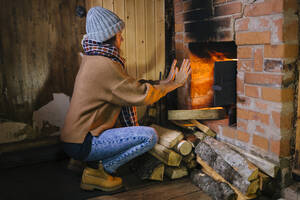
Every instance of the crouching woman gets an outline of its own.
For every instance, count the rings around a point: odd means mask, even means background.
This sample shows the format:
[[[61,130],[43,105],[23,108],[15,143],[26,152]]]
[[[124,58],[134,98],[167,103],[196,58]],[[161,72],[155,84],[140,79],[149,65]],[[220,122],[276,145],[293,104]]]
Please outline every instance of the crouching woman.
[[[76,78],[70,105],[61,134],[61,138],[65,152],[72,158],[90,163],[97,163],[97,166],[89,165],[84,169],[81,184],[81,189],[90,190],[98,189],[106,191],[116,190],[122,186],[122,179],[111,175],[122,165],[134,158],[150,150],[156,143],[158,139],[155,131],[152,127],[138,126],[136,112],[134,106],[147,105],[152,104],[157,101],[171,91],[183,85],[187,79],[190,73],[190,65],[188,60],[184,60],[182,65],[179,70],[175,67],[176,63],[173,63],[170,74],[167,79],[162,81],[156,85],[152,85],[146,82],[139,82],[127,74],[125,67],[124,60],[119,54],[120,47],[123,40],[121,34],[124,27],[124,22],[116,15],[110,11],[101,7],[94,7],[89,10],[86,20],[86,30],[87,34],[83,37],[82,43],[84,54],[80,68]],[[122,126],[116,129],[118,123]]]

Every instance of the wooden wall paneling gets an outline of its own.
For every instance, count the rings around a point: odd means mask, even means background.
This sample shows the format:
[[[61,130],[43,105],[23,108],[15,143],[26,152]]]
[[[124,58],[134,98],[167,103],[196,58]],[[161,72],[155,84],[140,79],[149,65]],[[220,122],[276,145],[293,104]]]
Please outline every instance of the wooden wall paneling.
[[[127,0],[125,1],[126,19],[126,37],[127,41],[126,46],[126,56],[127,60],[126,61],[127,70],[130,75],[135,78],[137,78],[136,67],[136,31],[135,24],[136,26],[135,5],[135,0]]]
[[[125,8],[125,0],[114,0],[114,11],[124,22],[126,21]],[[125,27],[122,33],[122,38],[123,36],[124,40],[121,46],[121,56],[123,56],[126,60],[126,54],[125,56],[126,50],[126,40],[127,42],[126,36],[127,24],[125,24]]]
[[[103,7],[109,10],[114,11],[114,0],[103,0]]]
[[[135,0],[135,4],[136,22],[136,58],[137,74],[137,78],[140,79],[146,79],[147,70],[146,59],[146,35],[145,14],[145,0]],[[142,117],[146,111],[146,106],[139,106],[141,107],[137,107],[137,113],[139,117]]]
[[[165,16],[165,12],[164,8],[165,8],[164,4],[164,0],[156,0],[155,3],[155,7],[156,27],[156,33],[155,31],[156,37],[156,68],[157,66],[156,75],[156,79],[159,79],[159,74],[161,71],[162,75],[164,75],[165,63],[165,19],[164,21]]]
[[[103,4],[103,0],[87,0],[85,1],[86,3],[87,11],[91,8],[97,6],[101,6],[102,8]]]
[[[152,80],[156,80],[156,39],[155,34],[156,30],[155,21],[155,0],[146,0],[145,3],[145,7],[146,7],[145,11],[146,23],[146,54],[147,74],[147,79]]]

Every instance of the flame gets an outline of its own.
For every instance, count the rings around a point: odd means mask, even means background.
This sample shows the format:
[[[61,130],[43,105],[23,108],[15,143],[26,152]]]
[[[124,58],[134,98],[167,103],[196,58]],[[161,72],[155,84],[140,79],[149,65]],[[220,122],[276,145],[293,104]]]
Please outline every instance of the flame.
[[[214,63],[217,61],[222,61],[233,60],[228,58],[222,53],[218,52],[209,52],[210,58],[202,58],[190,53],[189,57],[190,57],[191,66],[192,70],[191,79],[191,96],[192,102],[191,102],[193,110],[194,109],[206,107],[207,107],[211,106],[213,99],[213,91],[212,87],[214,82]]]

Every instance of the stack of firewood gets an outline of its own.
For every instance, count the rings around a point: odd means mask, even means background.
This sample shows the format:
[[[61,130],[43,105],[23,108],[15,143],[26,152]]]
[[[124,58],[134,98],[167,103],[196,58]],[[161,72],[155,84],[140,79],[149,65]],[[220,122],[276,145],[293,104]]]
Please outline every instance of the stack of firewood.
[[[232,145],[221,142],[215,139],[216,134],[206,126],[195,119],[207,120],[208,119],[217,119],[221,110],[215,109],[199,109],[192,111],[192,115],[185,114],[186,111],[182,111],[178,110],[169,112],[169,119],[175,120],[174,123],[182,127],[197,128],[199,131],[192,134],[198,139],[194,143],[195,147],[194,151],[196,155],[196,159],[203,169],[199,170],[194,170],[191,174],[191,178],[194,184],[198,186],[207,193],[214,199],[230,200],[233,199],[254,199],[263,191],[269,189],[267,188],[272,182],[272,178],[276,177],[278,171],[278,167],[272,163],[251,154]]]
[[[196,157],[193,150],[193,143],[187,140],[185,136],[181,131],[165,128],[155,124],[150,125],[156,130],[159,136],[159,140],[155,147],[147,153],[140,157],[135,160],[133,165],[138,175],[141,179],[145,179],[163,181],[165,175],[166,176],[171,179],[176,179],[188,176],[189,172],[197,166]]]

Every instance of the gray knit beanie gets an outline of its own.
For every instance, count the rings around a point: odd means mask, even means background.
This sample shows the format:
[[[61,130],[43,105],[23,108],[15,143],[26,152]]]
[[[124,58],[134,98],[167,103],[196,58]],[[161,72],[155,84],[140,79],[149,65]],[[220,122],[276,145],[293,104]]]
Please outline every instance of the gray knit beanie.
[[[94,40],[98,42],[103,42],[113,37],[125,27],[125,25],[123,21],[115,14],[109,10],[101,7],[93,7],[88,11],[86,21],[86,30],[87,34],[83,37],[87,37],[89,39]]]

